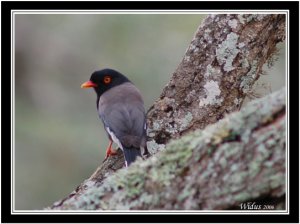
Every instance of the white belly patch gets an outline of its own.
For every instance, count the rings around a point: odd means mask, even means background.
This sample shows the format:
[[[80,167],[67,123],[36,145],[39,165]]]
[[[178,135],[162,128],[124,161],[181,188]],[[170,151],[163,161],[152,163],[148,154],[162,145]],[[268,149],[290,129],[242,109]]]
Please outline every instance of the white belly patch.
[[[107,132],[108,132],[111,137],[114,143],[115,142],[118,146],[118,147],[122,149],[123,152],[123,147],[119,140],[115,135],[109,128],[110,127],[106,127]]]

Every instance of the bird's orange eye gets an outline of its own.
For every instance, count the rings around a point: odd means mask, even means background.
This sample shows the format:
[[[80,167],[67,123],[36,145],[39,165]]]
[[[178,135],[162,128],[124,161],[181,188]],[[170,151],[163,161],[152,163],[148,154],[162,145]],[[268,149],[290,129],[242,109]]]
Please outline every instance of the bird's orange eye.
[[[104,83],[107,84],[111,83],[111,79],[112,80],[110,76],[105,76],[103,80]]]

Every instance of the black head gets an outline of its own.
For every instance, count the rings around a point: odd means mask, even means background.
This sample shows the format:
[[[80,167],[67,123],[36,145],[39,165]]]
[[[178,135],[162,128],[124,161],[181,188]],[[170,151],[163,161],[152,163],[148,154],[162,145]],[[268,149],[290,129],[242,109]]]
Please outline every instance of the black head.
[[[112,88],[113,87],[120,85],[126,82],[130,82],[130,80],[119,72],[115,70],[106,68],[108,69],[105,69],[93,72],[91,76],[89,81],[86,82],[81,85],[82,88],[88,88],[93,87],[99,97],[106,91]]]

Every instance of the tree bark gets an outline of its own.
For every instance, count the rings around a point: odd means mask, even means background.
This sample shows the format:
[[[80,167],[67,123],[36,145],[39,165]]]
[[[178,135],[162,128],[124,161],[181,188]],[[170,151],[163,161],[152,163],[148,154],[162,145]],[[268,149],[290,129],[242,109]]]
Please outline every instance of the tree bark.
[[[63,201],[56,203],[51,209],[76,209],[123,210],[164,209],[173,210],[177,209],[196,210],[241,209],[241,203],[257,201],[264,199],[261,203],[270,206],[274,209],[285,209],[285,118],[285,88],[262,99],[251,102],[239,112],[234,112],[215,124],[209,126],[203,130],[197,130],[167,144],[166,149],[158,153],[147,160],[132,164],[129,168],[117,171],[114,175],[110,175],[104,182],[99,182],[95,179],[91,178],[83,183],[79,189]]]
[[[283,41],[285,37],[285,15],[252,15],[211,15],[206,18],[198,29],[190,45],[187,50],[183,59],[174,73],[170,81],[163,90],[160,97],[149,110],[148,115],[148,135],[152,140],[149,145],[149,151],[153,153],[163,148],[168,141],[193,130],[205,128],[208,124],[212,124],[221,119],[227,114],[239,109],[245,97],[251,90],[254,83],[259,77],[262,71],[262,67],[267,60],[272,61],[272,57],[276,50],[276,45],[279,41]]]
[[[110,175],[125,165],[121,150],[117,156],[111,157],[98,167],[94,174],[66,198],[54,204],[50,209],[222,209],[235,208],[240,202],[268,196],[271,201],[275,198],[280,198],[277,209],[284,207],[285,137],[285,116],[283,91],[265,99],[265,106],[261,103],[249,106],[240,114],[233,114],[240,120],[235,120],[232,115],[226,120],[232,122],[225,125],[223,121],[201,132],[197,129],[203,129],[240,108],[246,95],[250,92],[253,85],[262,72],[262,66],[267,62],[272,62],[277,43],[285,39],[285,15],[243,15],[211,15],[207,17],[197,31],[181,62],[159,98],[148,111],[147,118],[148,127],[147,132],[148,138],[147,147],[153,158],[139,163],[139,167],[135,166],[121,170],[115,174]],[[177,142],[166,146],[170,140],[180,138]],[[239,129],[233,125],[240,125],[244,126]],[[264,111],[257,110],[264,106]]]

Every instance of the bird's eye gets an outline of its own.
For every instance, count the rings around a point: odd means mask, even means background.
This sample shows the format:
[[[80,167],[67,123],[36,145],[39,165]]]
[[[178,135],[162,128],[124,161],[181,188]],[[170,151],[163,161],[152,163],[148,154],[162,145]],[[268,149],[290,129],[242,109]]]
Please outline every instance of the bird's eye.
[[[111,83],[111,79],[112,80],[110,76],[105,76],[103,80],[104,83],[107,84]]]

